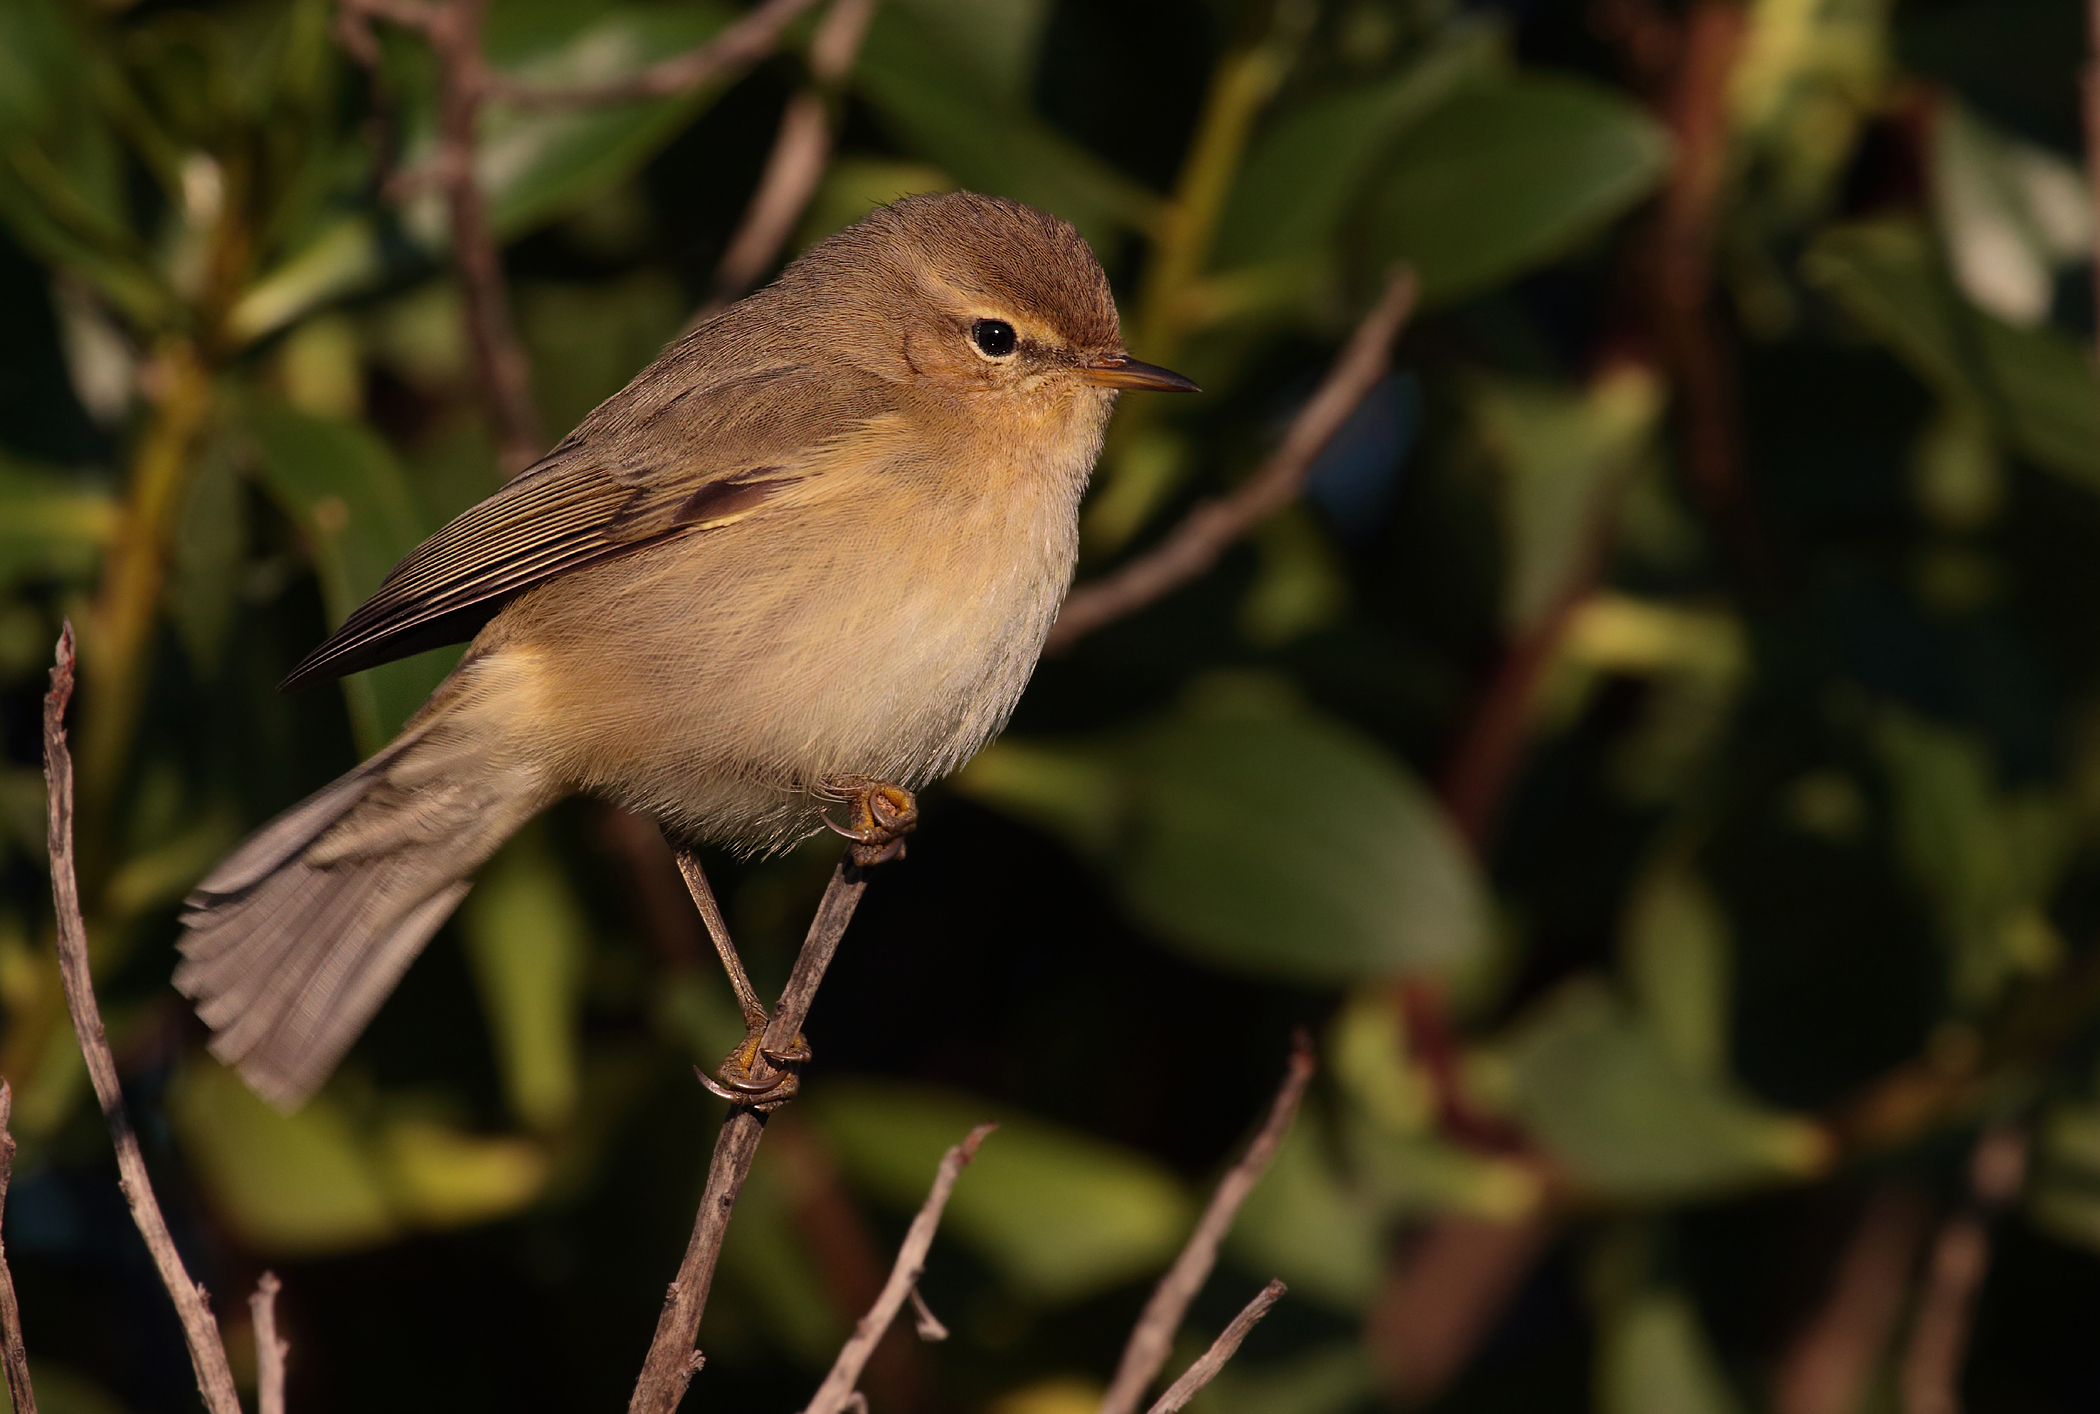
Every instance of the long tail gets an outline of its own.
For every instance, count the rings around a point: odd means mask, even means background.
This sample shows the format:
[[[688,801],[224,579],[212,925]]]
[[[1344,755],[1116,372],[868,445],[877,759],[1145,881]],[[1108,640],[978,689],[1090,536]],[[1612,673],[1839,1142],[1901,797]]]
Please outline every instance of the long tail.
[[[473,871],[551,798],[524,769],[492,763],[471,734],[437,714],[413,726],[381,753],[258,830],[187,897],[180,962],[173,979],[216,1033],[210,1049],[274,1105],[293,1110],[320,1086],[432,935],[467,895]]]

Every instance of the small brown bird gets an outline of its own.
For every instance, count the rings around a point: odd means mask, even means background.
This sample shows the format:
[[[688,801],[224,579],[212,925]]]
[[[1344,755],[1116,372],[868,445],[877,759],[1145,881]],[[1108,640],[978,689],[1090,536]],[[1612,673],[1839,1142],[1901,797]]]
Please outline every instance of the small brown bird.
[[[763,854],[821,830],[826,807],[846,802],[871,849],[911,824],[911,791],[958,767],[1003,726],[1030,676],[1075,566],[1077,508],[1119,388],[1194,390],[1187,379],[1128,357],[1103,269],[1067,223],[1013,201],[956,194],[907,198],[816,245],[767,286],[683,336],[537,464],[424,542],[286,681],[290,687],[472,637],[463,661],[388,747],[247,839],[189,896],[176,983],[217,1033],[211,1049],[279,1107],[296,1107],[323,1081],[501,842],[560,797],[584,791],[654,815],[672,837]]]

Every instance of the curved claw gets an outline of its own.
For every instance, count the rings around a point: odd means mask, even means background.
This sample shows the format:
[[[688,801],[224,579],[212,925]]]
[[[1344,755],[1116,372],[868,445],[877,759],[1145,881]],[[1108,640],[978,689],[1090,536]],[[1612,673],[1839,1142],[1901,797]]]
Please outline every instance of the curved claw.
[[[844,827],[823,816],[823,824],[852,843],[849,852],[855,865],[865,867],[905,856],[904,836],[916,828],[919,813],[913,793],[895,785],[853,776],[832,780],[831,786],[843,794],[849,805],[850,823]]]

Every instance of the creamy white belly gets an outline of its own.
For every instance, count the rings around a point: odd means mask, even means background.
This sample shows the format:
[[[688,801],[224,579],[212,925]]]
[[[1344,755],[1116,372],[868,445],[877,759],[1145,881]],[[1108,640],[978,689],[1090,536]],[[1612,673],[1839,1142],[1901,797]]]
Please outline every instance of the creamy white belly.
[[[742,523],[702,532],[567,577],[537,605],[522,599],[494,625],[460,711],[490,709],[522,756],[537,757],[555,790],[585,789],[649,811],[698,836],[757,850],[780,846],[815,829],[827,778],[856,774],[915,788],[956,767],[1002,726],[1026,683],[1074,567],[1077,478],[1041,478],[991,489],[897,478],[869,499],[843,498],[761,512]],[[900,516],[918,528],[906,537],[879,533]]]

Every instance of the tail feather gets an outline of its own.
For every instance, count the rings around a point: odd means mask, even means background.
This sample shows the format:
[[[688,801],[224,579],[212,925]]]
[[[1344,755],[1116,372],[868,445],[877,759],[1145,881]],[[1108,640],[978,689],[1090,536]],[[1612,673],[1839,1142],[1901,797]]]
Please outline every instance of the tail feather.
[[[257,832],[188,897],[175,983],[216,1033],[211,1050],[275,1106],[295,1109],[325,1080],[422,948],[468,893],[472,872],[546,801],[521,772],[493,767],[465,741],[405,738]]]

